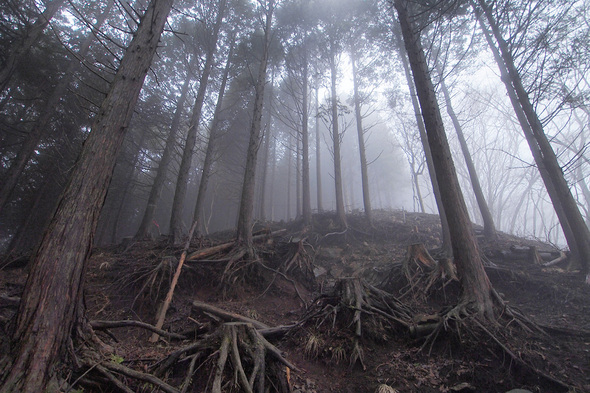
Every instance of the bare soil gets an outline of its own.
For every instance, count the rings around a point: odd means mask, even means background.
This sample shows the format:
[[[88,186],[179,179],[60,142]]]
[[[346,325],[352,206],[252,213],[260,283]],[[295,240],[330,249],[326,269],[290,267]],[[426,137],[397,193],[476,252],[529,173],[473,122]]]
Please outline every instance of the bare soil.
[[[345,327],[304,325],[283,336],[271,340],[298,369],[288,371],[291,392],[373,392],[384,383],[397,392],[506,392],[512,389],[525,389],[532,392],[590,392],[590,289],[579,272],[567,268],[567,262],[548,268],[534,262],[528,253],[514,252],[532,246],[545,255],[556,250],[550,245],[501,233],[498,240],[490,243],[479,237],[491,282],[509,306],[519,310],[547,331],[546,335],[526,331],[508,323],[489,326],[489,331],[504,345],[504,349],[480,329],[467,329],[452,333],[444,331],[425,345],[426,336],[417,337],[388,326],[381,326],[380,335],[363,338],[364,362],[350,364],[351,349],[346,344],[351,336]],[[194,299],[257,320],[269,326],[289,325],[301,320],[319,296],[329,294],[340,278],[359,277],[376,286],[380,285],[394,266],[404,260],[408,245],[422,243],[435,257],[440,241],[440,227],[437,216],[413,213],[377,211],[373,227],[368,226],[362,215],[350,215],[350,227],[344,234],[337,228],[335,218],[329,214],[315,215],[313,230],[301,231],[299,223],[267,224],[270,230],[287,228],[286,232],[256,245],[260,259],[275,264],[292,256],[297,244],[302,244],[314,272],[315,280],[295,273],[287,279],[270,271],[249,272],[245,282],[221,289],[219,282],[225,265],[218,254],[205,260],[186,262],[164,325],[165,330],[190,336],[193,341],[219,323],[213,316],[191,310]],[[131,243],[93,251],[86,279],[86,306],[89,320],[134,320],[155,324],[156,312],[168,289],[175,264],[182,250],[163,241]],[[187,341],[163,339],[156,343],[148,342],[151,332],[134,327],[98,332],[101,339],[115,347],[117,356],[124,365],[145,372],[174,350],[187,345]],[[452,283],[430,297],[420,310],[426,319],[451,307],[459,292],[458,284]],[[6,266],[0,275],[0,294],[6,297],[20,296],[24,283],[27,268]],[[205,392],[210,386],[210,376],[204,365],[195,375],[188,392]],[[232,240],[232,233],[221,233],[191,244],[191,251]],[[184,377],[182,367],[161,377],[173,386],[179,386]],[[125,379],[134,392],[159,391],[149,384]],[[110,392],[113,387],[106,382],[100,386],[84,386],[84,392]],[[0,308],[0,316],[5,321],[15,312],[5,301]],[[509,349],[522,363],[516,362],[505,353]],[[408,302],[415,302],[418,297],[405,295]]]

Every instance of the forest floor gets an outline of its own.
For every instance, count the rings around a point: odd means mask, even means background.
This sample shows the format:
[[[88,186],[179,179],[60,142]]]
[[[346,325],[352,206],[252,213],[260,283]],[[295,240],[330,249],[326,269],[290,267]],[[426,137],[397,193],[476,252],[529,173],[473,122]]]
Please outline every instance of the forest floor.
[[[286,333],[268,338],[296,368],[285,370],[291,392],[506,392],[512,389],[525,389],[531,392],[590,392],[590,286],[585,285],[579,272],[569,270],[562,264],[547,267],[542,265],[559,254],[549,244],[502,234],[492,243],[479,238],[489,278],[505,303],[541,326],[547,334],[520,329],[500,314],[498,324],[490,324],[486,330],[464,326],[429,335],[428,326],[455,303],[459,292],[457,283],[447,278],[437,283],[418,279],[429,267],[419,264],[403,268],[409,245],[422,244],[436,257],[435,247],[440,243],[440,227],[437,216],[417,213],[375,211],[374,226],[369,228],[362,215],[349,215],[349,230],[340,234],[329,214],[314,215],[313,231],[302,231],[297,223],[271,223],[269,230],[287,229],[278,236],[270,236],[256,245],[260,259],[279,270],[285,261],[293,261],[300,269],[283,268],[284,275],[265,268],[254,274],[252,266],[244,268],[247,284],[235,278],[221,287],[228,264],[222,253],[186,262],[163,328],[193,338],[185,340],[160,339],[156,344],[148,341],[152,333],[139,327],[127,327],[98,332],[100,338],[114,347],[117,355],[110,359],[136,370],[149,372],[169,354],[215,329],[223,319],[213,313],[196,309],[193,302],[198,301],[253,319],[271,327],[297,324]],[[89,320],[117,321],[134,320],[155,324],[157,307],[165,296],[182,249],[162,242],[132,242],[93,251],[86,279],[86,302]],[[388,288],[404,310],[413,310],[413,330],[409,332],[387,319],[376,320],[376,313],[363,311],[363,337],[354,332],[355,319],[343,323],[337,316],[335,302],[330,303],[339,284],[351,277],[362,277],[364,288]],[[213,352],[196,371],[188,392],[210,391],[218,352]],[[5,267],[0,275],[0,296],[18,296],[25,281],[24,269]],[[232,232],[215,234],[191,245],[189,252],[232,241]],[[161,378],[174,386],[179,386],[190,361],[182,359]],[[153,385],[121,377],[136,392],[158,391]],[[85,386],[84,391],[109,392],[109,384],[98,387]],[[14,309],[3,303],[0,314],[7,316]],[[355,350],[357,341],[362,347],[361,358]],[[533,258],[536,254],[529,250],[536,250],[546,261]],[[394,274],[406,276],[401,282]],[[426,333],[409,334],[423,329]]]

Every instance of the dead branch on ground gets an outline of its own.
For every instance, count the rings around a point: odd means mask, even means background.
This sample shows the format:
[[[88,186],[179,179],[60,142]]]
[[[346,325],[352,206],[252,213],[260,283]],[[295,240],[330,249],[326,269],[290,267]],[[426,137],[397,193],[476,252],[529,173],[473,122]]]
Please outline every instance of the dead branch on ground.
[[[142,328],[162,336],[174,339],[183,340],[187,338],[183,335],[169,332],[146,323],[132,320],[110,321],[99,320],[90,321],[90,324],[94,330],[104,330],[116,328],[131,327],[137,327]]]

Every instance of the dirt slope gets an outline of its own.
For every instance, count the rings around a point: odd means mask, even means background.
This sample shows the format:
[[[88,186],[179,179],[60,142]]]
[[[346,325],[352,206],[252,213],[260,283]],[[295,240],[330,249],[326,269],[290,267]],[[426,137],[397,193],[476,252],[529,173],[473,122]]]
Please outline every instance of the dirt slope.
[[[219,317],[193,309],[192,302],[197,300],[258,321],[270,327],[301,323],[286,333],[268,338],[297,369],[281,369],[292,392],[374,392],[383,383],[398,392],[504,392],[517,388],[538,392],[590,392],[590,290],[577,272],[565,270],[567,262],[549,268],[539,264],[559,255],[548,245],[502,234],[497,242],[489,244],[480,239],[491,281],[507,304],[544,328],[546,333],[531,332],[503,322],[489,328],[490,335],[479,328],[450,333],[443,330],[434,337],[410,334],[399,325],[386,323],[363,310],[363,336],[356,337],[349,323],[338,322],[336,313],[311,315],[320,303],[325,311],[342,307],[339,317],[355,309],[337,306],[331,297],[343,282],[366,283],[370,288],[380,286],[404,260],[409,244],[423,244],[435,256],[440,237],[437,216],[400,212],[377,212],[374,228],[367,227],[361,215],[349,216],[351,228],[341,234],[330,215],[315,215],[313,230],[301,231],[297,223],[289,224],[280,236],[266,238],[256,246],[257,255],[269,268],[244,265],[221,287],[227,267],[228,254],[215,254],[197,261],[189,261],[183,271],[163,329],[188,336],[188,340],[163,339],[154,344],[147,341],[152,333],[136,326],[97,332],[102,339],[115,347],[117,362],[134,369],[149,372],[170,353],[212,332],[220,323]],[[156,311],[169,286],[171,274],[182,251],[163,242],[132,243],[94,251],[87,276],[86,301],[90,320],[136,320],[154,324]],[[411,309],[413,321],[421,329],[429,325],[440,311],[451,306],[459,291],[458,284],[448,279],[438,287],[424,290],[414,274],[415,288],[405,284],[392,291],[402,310]],[[0,293],[5,297],[18,296],[24,282],[23,268],[3,268],[0,280]],[[213,366],[217,355],[213,351],[196,372],[187,391],[200,392],[211,388]],[[161,378],[174,386],[180,386],[190,362],[188,358],[168,370]],[[190,252],[232,240],[230,232],[192,243]],[[121,377],[135,392],[157,391],[152,384]],[[98,386],[85,385],[84,391],[108,392],[113,386],[105,381]],[[15,308],[3,301],[0,316],[9,318]],[[361,360],[353,358],[357,344],[361,351]],[[279,224],[269,224],[269,230],[281,229]],[[535,255],[541,255],[545,260],[534,260]],[[272,392],[279,387],[267,386]]]

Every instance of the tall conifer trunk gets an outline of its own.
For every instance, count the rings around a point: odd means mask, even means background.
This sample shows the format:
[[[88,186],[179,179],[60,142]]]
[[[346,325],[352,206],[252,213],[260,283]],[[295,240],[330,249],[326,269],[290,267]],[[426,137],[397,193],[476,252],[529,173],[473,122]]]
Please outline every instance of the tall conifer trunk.
[[[359,91],[357,70],[355,53],[354,50],[351,54],[352,71],[353,77],[354,107],[359,147],[361,170],[361,177],[363,197],[365,216],[370,224],[372,224],[372,212],[370,196],[368,171],[368,167],[366,155],[365,140],[362,120],[361,105]]]
[[[174,152],[177,144],[177,138],[183,111],[190,87],[192,79],[189,65],[185,80],[181,89],[181,93],[178,99],[170,127],[170,129],[161,158],[158,164],[155,177],[152,185],[143,217],[135,237],[139,239],[149,238],[154,225],[153,221],[158,203],[161,197],[169,170],[170,165],[174,156]]]
[[[0,393],[25,392],[44,392],[52,367],[71,336],[74,328],[83,317],[80,313],[84,273],[99,215],[112,175],[116,160],[144,80],[151,63],[172,4],[172,0],[152,0],[148,6],[139,26],[122,60],[109,92],[103,102],[94,120],[83,150],[35,257],[23,292],[17,316],[13,339],[12,355],[14,360],[9,371],[3,374]]]
[[[448,114],[451,119],[457,135],[465,161],[471,183],[484,224],[484,235],[489,240],[494,240],[497,236],[494,221],[480,184],[478,176],[463,131],[463,129],[453,108],[451,98],[443,76],[439,66],[437,69],[440,76],[440,87],[444,97]]]
[[[407,7],[407,3],[402,0],[395,0],[394,3],[398,13],[402,34],[412,71],[434,164],[437,179],[440,186],[441,196],[448,219],[454,258],[461,281],[463,302],[479,315],[489,319],[494,319],[491,285],[483,266],[479,250],[468,214],[452,159],[449,145],[446,136],[440,111],[419,36],[411,22]]]
[[[347,226],[346,216],[344,204],[343,185],[341,163],[341,137],[339,129],[338,108],[338,102],[336,86],[337,74],[335,46],[333,41],[330,45],[330,58],[329,58],[331,77],[331,105],[332,127],[333,152],[334,164],[334,177],[335,187],[336,209],[336,214],[340,228],[346,228]]]
[[[247,154],[238,219],[237,232],[237,242],[243,244],[248,247],[252,247],[252,235],[255,179],[256,163],[261,140],[261,125],[268,60],[272,21],[272,15],[274,11],[274,0],[268,0],[268,5],[266,11],[266,17],[263,42],[263,51],[258,70],[258,76],[255,91],[255,97],[252,121],[250,131],[250,136]]]
[[[169,228],[170,243],[178,243],[182,237],[183,231],[183,223],[182,216],[188,183],[190,170],[203,106],[208,85],[209,79],[214,62],[214,56],[216,52],[219,33],[224,16],[227,0],[219,0],[219,4],[216,19],[207,49],[206,58],[199,83],[199,87],[193,108],[177,179],[176,183]]]
[[[415,84],[412,79],[408,62],[407,55],[404,49],[403,40],[397,26],[394,26],[393,32],[404,70],[404,74],[410,91],[410,95],[421,142],[423,146],[425,156],[430,179],[441,223],[441,229],[442,239],[441,252],[449,257],[452,257],[452,247],[449,226],[446,213],[442,199],[439,184],[436,175],[432,157],[431,150],[423,120],[420,107],[417,96]]]
[[[315,91],[315,105],[316,109],[315,130],[316,154],[316,185],[317,209],[319,213],[323,212],[322,189],[321,161],[321,147],[320,126],[319,103],[319,88],[316,86]],[[316,85],[317,84],[320,81],[316,81]]]
[[[544,131],[542,124],[531,103],[522,81],[507,43],[504,39],[488,5],[485,0],[479,0],[479,4],[483,10],[498,45],[497,49],[489,36],[487,38],[501,72],[502,78],[530,148],[536,162],[561,225],[569,247],[573,255],[581,264],[586,275],[586,282],[590,285],[590,231],[586,225],[568,185],[553,149]],[[484,34],[487,29],[480,19],[480,21]]]
[[[202,211],[208,186],[212,168],[215,160],[215,156],[219,135],[219,118],[221,114],[223,102],[231,65],[235,35],[233,35],[231,41],[222,78],[222,82],[220,87],[208,141],[202,171],[201,178],[199,184],[193,217],[193,222],[201,222]],[[197,228],[197,235],[199,232],[200,225]]]
[[[311,203],[310,180],[309,151],[309,129],[308,125],[309,121],[308,108],[308,60],[307,49],[304,48],[302,92],[302,213],[304,225],[310,225],[312,220]]]

